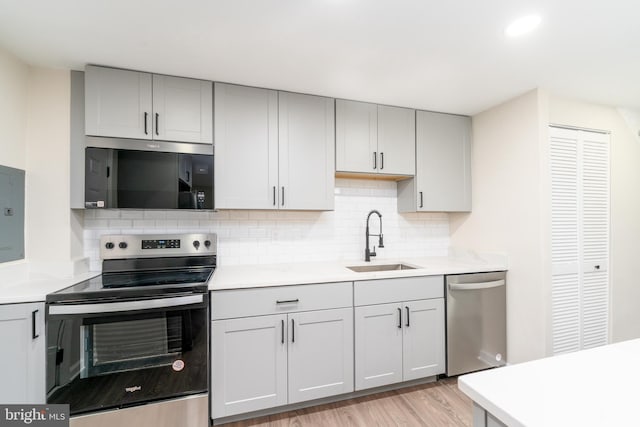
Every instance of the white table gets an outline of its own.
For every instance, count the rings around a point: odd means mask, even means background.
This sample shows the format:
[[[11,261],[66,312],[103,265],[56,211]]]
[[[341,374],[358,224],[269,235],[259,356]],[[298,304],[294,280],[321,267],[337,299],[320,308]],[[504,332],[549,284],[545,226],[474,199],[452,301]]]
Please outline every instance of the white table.
[[[458,381],[458,387],[474,401],[474,427],[484,427],[506,425],[510,427],[591,426],[640,426],[640,338],[615,344],[461,376]]]

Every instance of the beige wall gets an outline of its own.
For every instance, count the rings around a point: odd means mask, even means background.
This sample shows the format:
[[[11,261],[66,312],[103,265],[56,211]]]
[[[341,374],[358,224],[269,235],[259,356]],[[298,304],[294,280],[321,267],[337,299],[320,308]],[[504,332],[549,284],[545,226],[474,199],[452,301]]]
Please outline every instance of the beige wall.
[[[0,49],[0,165],[22,169],[26,168],[26,154],[25,139],[27,108],[27,87],[29,72],[29,67],[14,56]]]
[[[69,210],[70,82],[70,72],[66,70],[55,70],[30,67],[11,54],[0,49],[0,124],[0,164],[26,170],[25,229],[25,260],[38,264],[67,263],[82,255],[82,215]]]
[[[71,255],[70,236],[69,181],[70,100],[70,75],[69,71],[32,68],[30,74],[28,92],[28,108],[26,134],[27,170],[27,186],[26,209],[27,213],[26,254],[30,261],[68,261]]]
[[[640,140],[617,110],[613,107],[601,106],[550,95],[549,100],[549,121],[554,124],[566,125],[611,131],[611,248],[610,273],[611,293],[611,338],[613,342],[640,337],[640,287],[637,282],[640,278],[640,263],[638,245],[640,238]]]
[[[545,112],[541,110],[538,91],[532,91],[473,117],[472,195],[473,199],[473,212],[469,214],[450,214],[451,245],[485,251],[507,253],[509,266],[507,296],[508,362],[515,363],[542,357],[546,355],[546,325],[547,309],[545,297],[546,287],[543,271],[543,249],[541,208],[541,173],[540,162],[541,138],[540,115]]]

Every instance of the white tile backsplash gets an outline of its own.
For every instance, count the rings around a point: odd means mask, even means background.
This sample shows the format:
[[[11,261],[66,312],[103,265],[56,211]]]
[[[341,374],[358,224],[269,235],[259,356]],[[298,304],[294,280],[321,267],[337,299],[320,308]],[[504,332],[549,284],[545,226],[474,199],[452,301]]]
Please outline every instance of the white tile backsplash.
[[[447,213],[416,213],[398,214],[397,209],[396,183],[391,181],[347,179],[336,179],[335,210],[328,212],[296,211],[260,211],[236,210],[213,212],[169,211],[97,210],[87,210],[84,216],[84,255],[90,258],[91,270],[99,271],[101,267],[99,256],[99,237],[104,234],[138,234],[212,232],[218,235],[218,264],[223,265],[318,261],[353,260],[363,259],[366,215],[374,208],[383,215],[384,248],[376,250],[379,259],[426,256],[446,256],[449,245],[449,222]],[[379,224],[376,216],[371,216],[370,231],[377,234]],[[377,238],[371,237],[371,244],[377,246]]]

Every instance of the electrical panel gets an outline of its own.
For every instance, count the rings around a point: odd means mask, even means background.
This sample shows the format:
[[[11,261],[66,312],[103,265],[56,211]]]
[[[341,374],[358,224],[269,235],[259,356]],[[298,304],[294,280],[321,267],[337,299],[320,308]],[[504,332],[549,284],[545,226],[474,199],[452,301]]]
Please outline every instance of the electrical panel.
[[[0,262],[5,262],[17,260],[24,258],[24,229],[25,207],[25,173],[23,170],[2,166],[0,166]]]

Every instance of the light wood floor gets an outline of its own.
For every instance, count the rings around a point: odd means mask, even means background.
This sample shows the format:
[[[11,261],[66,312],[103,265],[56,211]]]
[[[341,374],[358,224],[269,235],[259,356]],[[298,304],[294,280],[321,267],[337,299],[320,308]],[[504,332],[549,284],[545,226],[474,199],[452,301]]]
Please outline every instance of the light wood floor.
[[[432,383],[406,388],[343,401],[239,422],[224,424],[224,427],[290,427],[313,426],[355,426],[360,427],[385,426],[463,426],[468,427],[472,426],[472,402],[468,397],[458,390],[456,377]]]

